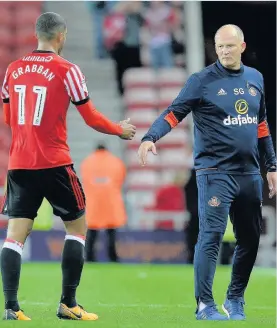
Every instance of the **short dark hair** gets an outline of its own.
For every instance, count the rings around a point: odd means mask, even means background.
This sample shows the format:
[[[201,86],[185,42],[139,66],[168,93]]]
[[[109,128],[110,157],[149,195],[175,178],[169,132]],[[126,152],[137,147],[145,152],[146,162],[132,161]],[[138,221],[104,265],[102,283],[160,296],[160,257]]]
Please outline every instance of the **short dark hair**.
[[[64,32],[66,29],[66,23],[63,17],[56,13],[52,12],[46,12],[39,16],[36,22],[36,34],[38,38],[39,39],[43,39],[49,41],[55,38],[56,34],[60,32]]]
[[[101,143],[102,144],[98,144],[96,148],[96,150],[106,150],[107,149],[105,145]]]

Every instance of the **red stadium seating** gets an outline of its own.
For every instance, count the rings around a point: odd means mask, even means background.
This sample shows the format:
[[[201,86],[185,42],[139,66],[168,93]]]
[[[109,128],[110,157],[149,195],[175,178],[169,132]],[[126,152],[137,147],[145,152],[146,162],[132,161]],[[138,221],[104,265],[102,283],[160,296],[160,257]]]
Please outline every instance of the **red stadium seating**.
[[[161,88],[159,89],[158,100],[158,108],[161,110],[163,110],[167,108],[177,96],[179,93],[181,88],[175,88],[170,87],[166,88]]]
[[[148,89],[133,88],[124,94],[124,102],[127,108],[130,109],[148,109],[157,108],[158,101],[158,97],[157,93],[155,89],[148,88]]]
[[[8,26],[1,25],[0,28],[0,42],[1,46],[9,47],[13,47],[13,33],[12,29]],[[2,58],[1,59],[2,61]]]
[[[34,30],[36,19],[41,13],[43,2],[41,1],[7,1],[3,2],[0,2],[0,10],[1,14],[0,25],[0,79],[2,84],[8,64],[15,59],[34,49],[37,43],[34,34]],[[10,135],[10,131],[3,121],[3,112],[0,106],[0,187],[5,185],[8,161],[8,152],[10,145],[11,136]]]
[[[159,88],[171,88],[169,87],[178,88],[180,92],[180,90],[183,86],[187,78],[186,72],[185,70],[181,68],[176,67],[174,68],[164,68],[159,70],[157,77],[157,83]]]
[[[143,167],[138,163],[137,152],[142,137],[147,131],[160,112],[164,111],[172,102],[179,93],[186,80],[186,72],[183,68],[163,69],[156,71],[146,67],[142,68],[129,69],[124,75],[123,81],[125,89],[124,98],[124,102],[126,111],[125,116],[130,118],[133,123],[137,126],[137,132],[135,138],[127,143],[126,155],[128,171],[127,184],[128,192],[128,196],[135,200],[135,207],[139,210],[143,210],[147,206],[152,206],[155,196],[155,191],[162,186],[168,184],[172,183],[177,170],[184,170],[192,168],[192,159],[191,138],[190,133],[188,128],[189,124],[188,120],[183,121],[164,138],[158,141],[156,145],[159,156],[155,156],[149,152],[147,166]]]
[[[14,19],[13,18],[11,10],[10,11],[9,7],[2,7],[0,2],[0,14],[1,12],[0,26],[13,26]]]
[[[39,11],[40,12],[42,11],[43,3],[43,1],[17,1],[13,3],[11,5],[13,9],[18,11],[22,11],[30,9],[35,9]]]
[[[145,87],[149,88],[157,86],[156,85],[157,79],[157,75],[153,69],[145,68],[131,68],[125,72],[123,79],[123,83],[125,88],[141,88]]]
[[[14,3],[10,1],[2,1],[4,2],[0,2],[0,9],[2,13],[2,10],[12,10],[14,6]]]

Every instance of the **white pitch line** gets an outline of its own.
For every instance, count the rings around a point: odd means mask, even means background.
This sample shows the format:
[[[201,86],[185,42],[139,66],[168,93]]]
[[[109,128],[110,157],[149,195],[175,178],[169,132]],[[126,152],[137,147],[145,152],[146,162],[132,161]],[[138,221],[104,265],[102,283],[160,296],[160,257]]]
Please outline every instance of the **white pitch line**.
[[[196,306],[183,304],[155,304],[135,303],[131,304],[127,303],[126,304],[118,303],[92,303],[91,306],[106,307],[112,307],[110,308],[118,307],[135,308],[139,307],[148,308],[184,308],[195,309]],[[23,301],[19,303],[21,304],[39,306],[48,306],[57,305],[57,303],[56,303],[33,302]],[[245,307],[251,309],[256,310],[276,310],[276,307],[272,306],[247,306]]]

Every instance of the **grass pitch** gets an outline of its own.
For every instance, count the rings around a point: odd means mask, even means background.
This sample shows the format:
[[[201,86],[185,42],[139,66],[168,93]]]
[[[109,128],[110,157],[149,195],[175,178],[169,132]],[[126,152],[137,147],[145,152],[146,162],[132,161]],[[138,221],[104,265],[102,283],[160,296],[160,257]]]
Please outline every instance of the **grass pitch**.
[[[32,321],[24,323],[24,327],[44,328],[53,326],[58,328],[83,326],[101,328],[164,328],[224,327],[263,328],[276,327],[276,271],[272,269],[265,269],[255,268],[246,294],[246,308],[247,322],[218,322],[196,321],[194,316],[195,306],[193,283],[193,268],[189,266],[144,265],[102,264],[86,264],[84,269],[82,282],[78,290],[78,302],[84,306],[86,310],[99,314],[99,320],[94,322],[62,321],[58,320],[55,315],[60,295],[61,285],[61,272],[59,263],[34,263],[30,264],[23,264],[19,297],[22,307],[27,315],[31,316]],[[216,303],[221,307],[230,278],[230,267],[218,267],[215,279],[214,292]],[[17,327],[22,324],[12,321],[0,321],[0,327]],[[3,309],[3,297],[1,293],[0,304]]]

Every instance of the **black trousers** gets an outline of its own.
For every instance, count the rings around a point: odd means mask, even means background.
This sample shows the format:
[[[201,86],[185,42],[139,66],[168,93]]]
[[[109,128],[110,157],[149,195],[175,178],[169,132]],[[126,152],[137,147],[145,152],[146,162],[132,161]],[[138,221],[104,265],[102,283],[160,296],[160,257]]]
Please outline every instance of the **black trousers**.
[[[97,261],[95,253],[95,248],[97,239],[99,232],[99,230],[94,230],[88,229],[87,233],[86,244],[85,253],[86,251],[86,261],[91,262],[95,262]],[[116,229],[107,229],[106,231],[108,239],[107,249],[107,253],[110,261],[113,262],[118,262],[118,257],[116,251]]]

